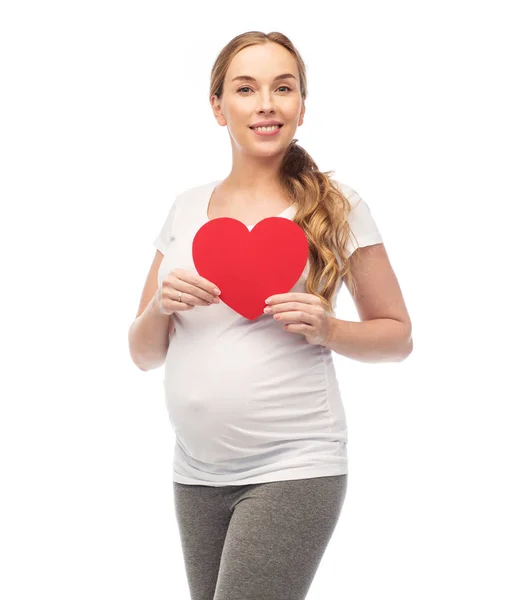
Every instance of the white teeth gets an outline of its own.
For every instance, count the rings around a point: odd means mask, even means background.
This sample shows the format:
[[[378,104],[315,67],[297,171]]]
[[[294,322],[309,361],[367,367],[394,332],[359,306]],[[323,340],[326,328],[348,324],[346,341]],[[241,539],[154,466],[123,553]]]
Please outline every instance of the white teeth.
[[[254,130],[261,131],[270,131],[278,129],[280,127],[277,125],[273,125],[275,126],[261,127],[253,127]]]

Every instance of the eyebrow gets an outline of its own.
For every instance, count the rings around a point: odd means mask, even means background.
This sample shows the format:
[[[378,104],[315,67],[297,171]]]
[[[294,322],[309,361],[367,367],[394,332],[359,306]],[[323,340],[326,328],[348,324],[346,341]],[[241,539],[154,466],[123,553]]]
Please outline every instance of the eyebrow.
[[[237,81],[235,80],[251,81],[255,82],[256,80],[255,78],[247,75],[242,75],[232,78],[232,82]],[[279,80],[291,78],[296,79],[296,77],[292,74],[288,73],[284,73],[275,77],[274,80]]]

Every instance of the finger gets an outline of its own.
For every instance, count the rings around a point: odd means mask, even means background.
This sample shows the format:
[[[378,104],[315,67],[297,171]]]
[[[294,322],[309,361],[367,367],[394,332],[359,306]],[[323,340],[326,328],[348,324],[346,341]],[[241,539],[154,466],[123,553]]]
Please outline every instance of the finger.
[[[195,273],[187,271],[179,271],[175,268],[176,278],[187,286],[184,290],[185,291],[201,298],[209,302],[213,302],[218,295],[214,290],[218,288],[216,285],[206,279]]]
[[[273,315],[273,318],[281,323],[293,323],[308,324],[313,325],[316,321],[316,316],[306,312],[302,311],[291,311],[287,312],[283,312]]]
[[[181,281],[178,283],[176,283],[174,287],[168,287],[166,293],[168,298],[174,302],[181,308],[181,305],[196,306],[207,306],[211,304],[205,300],[194,295],[182,289],[188,285]]]
[[[314,309],[313,305],[308,304],[300,302],[282,302],[284,303],[277,304],[271,307],[269,311],[266,311],[271,314],[280,312],[296,310],[309,312]]]
[[[179,298],[179,292],[183,292],[181,301],[187,303],[195,305],[208,305],[214,301],[215,295],[209,294],[202,289],[178,277],[173,277],[172,282],[173,292],[170,297],[176,300]]]
[[[207,304],[214,302],[216,295],[208,292],[200,287],[197,286],[190,283],[185,283],[185,287],[182,289],[188,294],[190,294],[198,298],[203,301]]]
[[[207,295],[207,297],[210,297],[210,301],[213,301],[219,294],[214,290],[218,290],[218,287],[214,284],[206,279],[202,277],[197,274],[192,273],[191,279],[193,284],[199,289],[203,289]]]
[[[292,333],[305,334],[311,329],[308,325],[300,323],[287,323],[282,325],[284,330]]]
[[[298,292],[292,292],[285,294],[279,294],[273,295],[266,299],[266,303],[268,306],[275,305],[279,303],[288,302],[300,302],[314,305],[320,303],[320,299],[316,296],[314,294]]]

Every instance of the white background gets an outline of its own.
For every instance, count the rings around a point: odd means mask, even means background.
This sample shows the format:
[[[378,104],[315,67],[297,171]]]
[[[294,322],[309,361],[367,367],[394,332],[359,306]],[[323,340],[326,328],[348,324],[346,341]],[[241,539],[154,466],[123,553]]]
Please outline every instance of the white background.
[[[92,2],[6,2],[0,11],[1,110],[2,376],[0,428],[2,492],[0,595],[5,598],[189,599],[172,496],[171,466],[174,438],[162,395],[163,368],[143,373],[130,360],[127,336],[155,250],[153,243],[177,192],[227,176],[232,163],[228,132],[214,121],[208,98],[209,74],[218,52],[234,36],[248,30],[281,31],[294,41],[307,65],[308,93],[305,123],[295,135],[320,166],[357,190],[370,206],[402,289],[413,324],[414,352],[402,363],[362,363],[334,354],[349,426],[349,485],[342,515],[309,592],[308,599],[409,600],[523,599],[527,598],[526,435],[524,247],[527,161],[526,24],[519,2],[280,2]],[[359,320],[345,285],[338,300],[338,318]]]

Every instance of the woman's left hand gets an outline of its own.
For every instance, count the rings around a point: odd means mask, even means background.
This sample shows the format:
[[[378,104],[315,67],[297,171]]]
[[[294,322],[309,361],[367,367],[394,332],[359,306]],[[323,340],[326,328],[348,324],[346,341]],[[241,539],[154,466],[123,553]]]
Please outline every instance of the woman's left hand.
[[[326,345],[330,337],[333,318],[327,315],[319,297],[309,293],[284,293],[270,296],[267,300],[267,306],[264,310],[265,314],[272,315],[279,323],[283,323],[285,331],[304,335],[308,343]]]

